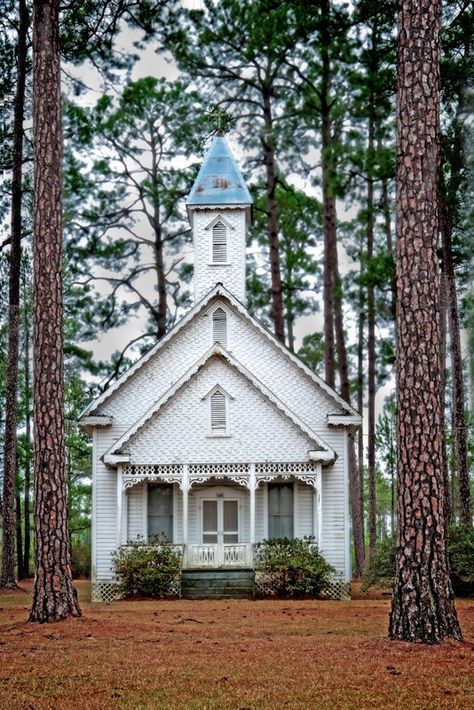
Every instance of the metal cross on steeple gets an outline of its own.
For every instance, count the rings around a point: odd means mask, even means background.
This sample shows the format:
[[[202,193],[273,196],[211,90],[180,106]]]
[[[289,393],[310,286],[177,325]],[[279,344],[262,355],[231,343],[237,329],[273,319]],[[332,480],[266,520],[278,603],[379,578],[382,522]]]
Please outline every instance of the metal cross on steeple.
[[[215,127],[216,133],[219,135],[223,135],[228,129],[230,122],[230,117],[228,113],[220,108],[220,106],[217,106],[211,111],[210,116],[211,120]]]

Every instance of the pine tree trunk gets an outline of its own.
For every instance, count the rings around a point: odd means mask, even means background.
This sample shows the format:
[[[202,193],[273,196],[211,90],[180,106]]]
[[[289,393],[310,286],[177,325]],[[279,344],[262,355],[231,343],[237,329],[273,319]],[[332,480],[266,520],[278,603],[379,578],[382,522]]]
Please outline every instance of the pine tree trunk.
[[[336,223],[336,200],[331,184],[331,180],[333,171],[330,102],[330,61],[328,48],[329,44],[329,17],[330,9],[328,0],[323,1],[322,11],[324,19],[321,30],[321,89],[320,93],[321,115],[322,181],[323,216],[324,258],[323,289],[324,321],[324,347],[325,379],[330,386],[335,386],[334,293],[334,243],[337,250]]]
[[[364,405],[364,337],[365,315],[365,301],[362,283],[359,287],[358,308],[359,308],[358,321],[357,360],[357,410],[362,414]],[[358,436],[358,469],[360,500],[360,512],[362,523],[362,542],[364,554],[365,554],[364,530],[364,440],[363,436],[364,432],[362,422]],[[363,271],[362,258],[362,250],[361,248],[360,259],[361,264],[360,269],[361,276]]]
[[[24,572],[23,557],[23,543],[22,526],[21,503],[20,495],[18,492],[15,497],[16,517],[16,541],[17,563],[17,576],[18,580],[23,580],[25,576]]]
[[[70,548],[67,518],[67,495],[65,473],[62,300],[62,153],[59,36],[59,0],[35,0],[33,4],[33,103],[35,178],[34,249],[34,333],[33,337],[34,367],[35,487],[35,577],[30,621],[49,622],[80,614],[76,592],[72,582]]]
[[[367,314],[368,336],[367,346],[368,366],[368,474],[369,496],[369,546],[370,556],[374,553],[376,542],[376,476],[375,445],[375,397],[376,393],[375,352],[375,288],[369,277],[367,289]],[[373,115],[369,115],[369,122],[367,189],[367,263],[370,268],[374,253],[374,195],[373,172],[374,128],[374,122]],[[369,100],[373,104],[374,100],[372,96]]]
[[[437,180],[439,163],[439,66],[440,0],[402,0],[399,12],[397,125],[397,381],[398,403],[397,431],[398,519],[396,567],[388,636],[393,639],[436,643],[447,637],[462,638],[457,618],[448,569],[445,531],[442,447],[443,430],[440,391],[441,384],[440,361],[439,278],[437,256],[439,225]]]
[[[349,489],[352,518],[352,527],[355,555],[355,572],[358,577],[363,574],[365,553],[364,544],[363,515],[361,504],[361,493],[360,489],[361,481],[356,459],[354,444],[351,438],[349,442],[348,452],[349,456],[348,464],[349,468]],[[342,304],[342,288],[339,273],[337,251],[337,242],[335,238],[331,245],[331,258],[334,270],[334,319],[341,391],[341,395],[346,402],[351,404],[348,362],[344,328]]]
[[[154,242],[155,260],[155,266],[157,277],[158,305],[156,314],[157,322],[157,329],[156,334],[158,341],[166,334],[167,318],[168,309],[167,304],[166,278],[164,261],[162,231],[161,227],[159,189],[158,180],[158,168],[157,150],[153,126],[150,126],[150,136],[152,160],[152,189]]]
[[[272,293],[272,316],[276,337],[284,344],[285,338],[283,307],[283,295],[280,264],[280,258],[276,193],[277,179],[275,165],[275,149],[273,131],[273,120],[270,95],[263,92],[263,111],[265,135],[263,141],[265,156],[266,184],[267,199],[266,203],[267,223],[267,235],[269,247]]]
[[[30,513],[31,461],[30,457],[31,431],[30,400],[30,335],[31,335],[27,304],[25,299],[24,337],[25,345],[24,377],[26,421],[25,428],[27,447],[24,476],[24,573],[27,579],[30,575],[30,560],[31,538]]]
[[[440,370],[441,381],[440,390],[440,402],[444,433],[445,431],[445,419],[446,389],[446,357],[447,329],[446,325],[447,317],[446,281],[444,271],[444,267],[442,267],[440,275],[440,359],[441,357]],[[449,526],[453,520],[453,510],[449,472],[447,449],[445,436],[443,436],[442,453],[443,477],[445,497],[445,518],[446,526]]]
[[[445,197],[444,185],[440,186],[440,203],[443,267],[445,278],[448,307],[448,314],[450,351],[452,371],[452,404],[453,410],[454,468],[457,473],[459,484],[459,508],[461,524],[467,527],[472,526],[472,511],[470,489],[467,437],[467,427],[465,411],[463,361],[461,349],[460,328],[455,275],[452,253],[452,229],[448,206]]]
[[[395,259],[393,244],[390,209],[390,203],[388,189],[388,180],[384,175],[381,179],[381,200],[384,223],[386,242],[387,255]],[[394,320],[396,317],[396,283],[395,274],[394,274],[390,284],[391,294],[391,312]],[[382,151],[382,142],[380,138],[378,141],[378,151]]]
[[[6,380],[3,487],[3,517],[2,522],[3,534],[2,563],[0,577],[0,587],[15,588],[15,482],[17,462],[17,393],[19,345],[21,236],[22,224],[21,213],[22,195],[23,128],[28,22],[28,14],[25,1],[21,0],[19,7],[19,25],[17,51],[17,78],[14,113],[12,168],[11,241],[9,279],[8,354]]]

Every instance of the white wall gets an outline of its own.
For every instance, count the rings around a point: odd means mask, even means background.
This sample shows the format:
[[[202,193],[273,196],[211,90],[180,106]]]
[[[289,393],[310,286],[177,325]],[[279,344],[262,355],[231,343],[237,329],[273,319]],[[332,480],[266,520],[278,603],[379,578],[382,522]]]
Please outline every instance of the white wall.
[[[226,364],[213,359],[164,410],[164,416],[154,422],[132,446],[132,462],[155,463],[177,462],[198,463],[219,463],[236,462],[305,460],[308,443],[298,430],[238,373]],[[338,453],[336,463],[322,470],[322,500],[323,510],[321,550],[340,573],[348,574],[348,545],[347,480],[344,467],[344,431],[327,427],[327,415],[341,413],[341,407],[302,370],[288,361],[277,346],[235,312],[225,299],[220,299],[227,308],[229,329],[228,348],[236,358]],[[98,579],[110,578],[110,554],[116,543],[116,472],[105,467],[99,459],[107,449],[169,389],[212,345],[212,326],[209,314],[211,305],[168,343],[101,406],[98,413],[113,416],[111,428],[97,430],[95,460],[94,528],[96,532],[95,571]],[[231,403],[231,418],[234,436],[227,440],[205,438],[207,400],[200,400],[217,380],[236,397]],[[256,497],[256,535],[263,535],[263,495],[260,487]]]

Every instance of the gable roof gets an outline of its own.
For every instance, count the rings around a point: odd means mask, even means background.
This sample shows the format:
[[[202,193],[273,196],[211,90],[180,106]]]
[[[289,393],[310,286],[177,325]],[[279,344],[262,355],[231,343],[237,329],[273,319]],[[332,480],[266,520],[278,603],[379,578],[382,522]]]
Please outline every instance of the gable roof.
[[[217,135],[204,159],[196,179],[186,202],[187,207],[210,205],[251,205],[253,201],[234,157],[224,137]]]
[[[224,299],[248,322],[268,339],[282,354],[288,360],[302,370],[313,383],[319,387],[348,415],[360,417],[359,413],[344,400],[336,391],[314,372],[283,344],[255,316],[251,315],[245,306],[228,291],[222,284],[218,283],[198,303],[194,305],[182,319],[146,353],[125,372],[106,390],[97,398],[90,403],[80,415],[79,422],[82,418],[95,412],[114,392],[120,388],[159,351],[163,348],[215,299],[219,297]]]
[[[230,353],[216,342],[180,379],[169,388],[167,392],[154,403],[151,408],[130,427],[105,453],[103,457],[104,462],[114,462],[114,456],[121,452],[122,448],[153,418],[157,415],[164,406],[173,399],[192,378],[214,357],[218,357],[225,361],[236,370],[309,439],[317,446],[313,457],[317,460],[329,463],[336,459],[336,453],[320,436],[309,427],[293,412],[267,387],[261,382]]]

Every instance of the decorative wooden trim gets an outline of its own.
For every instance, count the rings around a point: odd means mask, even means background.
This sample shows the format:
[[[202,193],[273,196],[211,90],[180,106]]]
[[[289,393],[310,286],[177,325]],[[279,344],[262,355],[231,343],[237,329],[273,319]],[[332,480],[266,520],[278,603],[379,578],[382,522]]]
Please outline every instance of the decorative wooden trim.
[[[335,451],[315,432],[310,428],[275,395],[248,370],[225,349],[215,343],[166,393],[115,442],[104,455],[104,461],[113,465],[113,456],[118,455],[122,447],[126,445],[164,405],[172,399],[178,392],[214,355],[218,355],[224,359],[243,376],[272,404],[285,416],[311,441],[319,448],[314,451],[313,457],[320,461],[331,463],[337,458]],[[118,462],[123,462],[124,458],[120,458]]]

